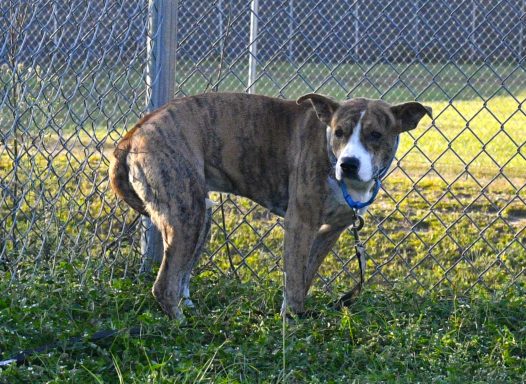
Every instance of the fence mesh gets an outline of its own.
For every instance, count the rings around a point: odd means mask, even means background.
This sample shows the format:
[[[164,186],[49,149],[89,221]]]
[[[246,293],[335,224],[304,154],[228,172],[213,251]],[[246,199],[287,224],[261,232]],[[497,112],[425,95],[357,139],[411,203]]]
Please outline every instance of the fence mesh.
[[[397,157],[375,205],[369,210],[363,235],[368,255],[370,282],[391,285],[403,279],[423,291],[447,287],[466,292],[475,286],[493,290],[523,284],[526,255],[526,190],[525,186],[526,144],[525,2],[521,0],[439,1],[321,1],[303,0],[271,1],[221,0],[209,1],[178,1],[176,81],[176,97],[210,91],[248,91],[293,99],[313,90],[341,99],[357,96],[381,98],[393,103],[416,99],[433,107],[434,117],[402,137]],[[32,1],[14,0],[2,2],[0,25],[0,81],[3,89],[0,101],[0,160],[1,206],[0,273],[14,280],[71,269],[83,280],[94,275],[108,278],[138,273],[140,262],[136,214],[117,202],[107,185],[108,152],[145,110],[149,87],[146,81],[148,10],[147,1]],[[212,197],[223,204],[215,208],[212,235],[199,271],[228,274],[233,270],[244,278],[278,278],[283,230],[280,220],[246,199],[216,195]],[[328,289],[347,284],[356,276],[352,237],[346,232],[323,264],[318,284]],[[255,66],[249,69],[249,56]]]
[[[146,51],[147,5],[145,1],[118,2],[96,1],[2,1],[0,57],[2,94],[0,104],[1,145],[0,150],[1,213],[0,222],[2,232],[0,248],[0,263],[11,279],[48,270],[52,273],[62,263],[76,270],[84,278],[87,271],[104,268],[111,270],[120,258],[125,270],[132,261],[129,248],[134,244],[120,244],[131,216],[116,205],[107,185],[107,151],[128,127],[144,112],[147,88],[144,79]],[[119,247],[108,248],[115,241],[119,242]]]

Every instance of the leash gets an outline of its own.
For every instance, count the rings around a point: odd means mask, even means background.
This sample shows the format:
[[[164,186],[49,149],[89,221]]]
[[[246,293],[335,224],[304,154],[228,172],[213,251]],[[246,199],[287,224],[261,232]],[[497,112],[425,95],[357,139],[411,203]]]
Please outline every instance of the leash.
[[[362,216],[358,215],[357,210],[352,208],[354,219],[353,217],[352,231],[354,238],[355,255],[358,261],[360,274],[359,281],[351,290],[347,292],[337,300],[334,302],[333,307],[337,309],[349,306],[361,292],[365,284],[365,276],[366,266],[365,249],[364,244],[360,241],[359,232],[364,227],[364,220]]]
[[[0,360],[0,368],[10,366],[8,365],[15,364],[20,365],[26,363],[29,357],[35,354],[46,353],[52,350],[62,348],[67,349],[78,343],[95,343],[106,339],[115,337],[121,334],[127,334],[131,336],[143,336],[141,328],[137,327],[127,328],[119,330],[114,330],[112,329],[95,332],[90,338],[80,337],[73,337],[63,342],[56,342],[38,347],[33,349],[24,350],[5,360]]]

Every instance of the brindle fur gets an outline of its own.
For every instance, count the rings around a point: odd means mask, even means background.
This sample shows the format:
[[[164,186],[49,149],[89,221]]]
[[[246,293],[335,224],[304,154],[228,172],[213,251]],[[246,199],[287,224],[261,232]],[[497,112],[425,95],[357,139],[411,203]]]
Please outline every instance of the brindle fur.
[[[306,295],[320,264],[345,227],[351,223],[352,215],[350,208],[337,202],[327,179],[332,172],[327,151],[327,124],[333,130],[340,126],[349,134],[361,111],[366,110],[363,120],[363,141],[374,154],[380,168],[393,154],[394,139],[400,131],[415,128],[407,126],[407,116],[395,116],[387,103],[376,100],[356,99],[340,103],[320,95],[313,94],[302,97],[297,102],[256,95],[224,93],[199,95],[174,100],[141,120],[117,145],[110,169],[110,183],[116,194],[138,211],[149,215],[162,234],[164,245],[164,256],[153,290],[154,295],[166,313],[174,317],[183,317],[180,305],[193,267],[198,259],[209,228],[205,200],[209,191],[228,192],[249,198],[284,218],[285,233],[284,250],[284,267],[286,274],[286,303],[293,312],[302,312]],[[377,130],[386,136],[382,142],[371,142],[367,136],[371,130]],[[402,107],[402,111],[418,122],[425,112],[418,107],[411,113]],[[331,134],[328,139],[336,156],[342,144]]]

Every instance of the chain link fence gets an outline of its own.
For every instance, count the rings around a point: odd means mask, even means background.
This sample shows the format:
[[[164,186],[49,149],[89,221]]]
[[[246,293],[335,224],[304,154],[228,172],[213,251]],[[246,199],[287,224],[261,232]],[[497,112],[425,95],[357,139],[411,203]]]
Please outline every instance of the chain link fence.
[[[246,91],[289,98],[315,91],[341,99],[358,96],[384,99],[392,103],[416,99],[434,108],[434,120],[424,120],[416,130],[403,136],[397,156],[379,197],[367,215],[363,235],[368,255],[368,275],[370,283],[389,286],[404,281],[425,292],[438,288],[466,292],[476,286],[492,291],[525,284],[526,246],[526,121],[525,0],[413,1],[214,0],[209,2],[177,1],[176,97],[211,91]],[[148,14],[153,11],[146,1],[6,1],[2,3],[0,22],[1,141],[0,146],[0,274],[14,281],[59,273],[65,268],[74,272],[81,281],[95,276],[103,279],[136,275],[141,263],[139,242],[140,222],[132,211],[117,202],[107,184],[108,152],[146,109],[151,88],[147,80]],[[212,237],[199,266],[200,273],[237,274],[242,278],[279,278],[283,229],[279,219],[243,198],[213,195],[221,204],[214,209]],[[351,235],[345,233],[320,270],[318,286],[328,289],[349,285],[357,276]]]
[[[66,266],[75,270],[83,280],[93,271],[135,268],[133,251],[136,238],[129,237],[122,243],[133,215],[120,209],[107,186],[107,154],[126,129],[136,121],[146,108],[147,85],[145,81],[147,21],[147,1],[27,1],[2,1],[0,25],[0,82],[2,90],[0,102],[0,178],[1,188],[0,207],[0,268],[11,280],[43,273],[53,274],[57,267]]]

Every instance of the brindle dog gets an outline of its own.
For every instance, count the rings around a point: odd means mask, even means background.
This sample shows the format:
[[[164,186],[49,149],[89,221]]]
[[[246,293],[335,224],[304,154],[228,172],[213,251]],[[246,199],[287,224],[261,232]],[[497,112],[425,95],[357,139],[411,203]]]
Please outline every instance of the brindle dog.
[[[258,95],[226,93],[212,93],[176,99],[145,117],[117,144],[110,168],[110,180],[113,190],[135,210],[150,217],[162,234],[164,246],[164,257],[152,292],[165,312],[174,318],[183,318],[181,303],[189,303],[189,284],[191,272],[198,259],[209,228],[207,209],[207,195],[209,191],[219,191],[247,197],[284,218],[285,235],[284,246],[284,268],[286,273],[284,311],[287,307],[296,313],[304,312],[304,300],[319,266],[344,229],[352,223],[353,213],[342,198],[336,180],[345,182],[353,199],[363,201],[369,198],[378,170],[386,166],[394,155],[397,136],[402,132],[414,129],[425,114],[431,115],[431,109],[415,101],[393,106],[383,101],[358,98],[340,102],[318,94],[309,94],[292,101]],[[330,157],[337,159],[336,167],[331,164]]]

